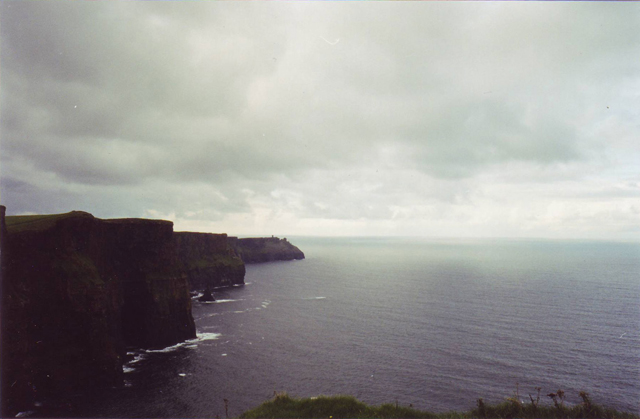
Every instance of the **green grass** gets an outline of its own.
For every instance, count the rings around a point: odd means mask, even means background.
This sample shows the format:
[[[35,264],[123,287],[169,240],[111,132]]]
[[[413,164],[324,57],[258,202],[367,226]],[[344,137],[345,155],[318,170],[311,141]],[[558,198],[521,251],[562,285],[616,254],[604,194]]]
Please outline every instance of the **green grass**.
[[[36,215],[8,216],[5,219],[8,233],[28,231],[43,231],[53,227],[60,219],[82,216],[91,216],[87,213],[78,211],[72,211],[72,212],[60,214]]]
[[[548,418],[618,419],[638,419],[637,415],[606,408],[592,404],[587,398],[584,403],[573,406],[564,406],[564,404],[540,406],[533,403],[518,403],[513,398],[496,405],[489,405],[479,401],[477,408],[467,412],[456,412],[436,413],[390,404],[385,404],[378,406],[370,406],[363,403],[351,396],[322,396],[315,398],[296,399],[290,397],[286,394],[277,394],[272,400],[268,401],[257,407],[242,414],[240,418],[246,419],[253,418],[412,418],[452,419],[457,418],[502,418],[506,419],[521,418],[539,419]]]

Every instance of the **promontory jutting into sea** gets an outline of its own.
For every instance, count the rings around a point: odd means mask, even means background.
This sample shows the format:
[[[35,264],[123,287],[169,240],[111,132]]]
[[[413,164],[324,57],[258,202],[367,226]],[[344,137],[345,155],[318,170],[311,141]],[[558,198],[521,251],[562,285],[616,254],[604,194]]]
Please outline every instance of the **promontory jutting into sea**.
[[[640,305],[638,244],[572,241],[522,240],[430,240],[391,238],[236,238],[221,234],[173,232],[171,222],[145,219],[102,220],[84,212],[34,216],[3,216],[2,244],[2,342],[3,414],[97,417],[209,417],[236,416],[285,391],[291,397],[311,398],[323,395],[348,394],[372,406],[384,403],[436,412],[473,410],[479,398],[486,404],[498,403],[517,392],[522,398],[561,391],[566,406],[581,406],[580,392],[589,392],[591,402],[630,412],[639,410],[637,369],[640,364]]]

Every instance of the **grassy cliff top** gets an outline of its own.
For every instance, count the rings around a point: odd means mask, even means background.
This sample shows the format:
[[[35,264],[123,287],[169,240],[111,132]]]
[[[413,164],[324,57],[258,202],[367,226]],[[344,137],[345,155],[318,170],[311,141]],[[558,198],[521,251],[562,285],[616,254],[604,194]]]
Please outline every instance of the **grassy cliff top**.
[[[351,396],[323,396],[312,398],[298,399],[292,398],[285,394],[277,394],[274,399],[244,413],[239,417],[244,419],[255,418],[401,418],[461,419],[482,418],[536,418],[573,418],[600,419],[611,418],[638,419],[637,415],[606,408],[592,404],[585,392],[584,403],[573,406],[566,406],[562,403],[555,405],[542,405],[538,403],[519,402],[511,397],[504,402],[496,405],[488,405],[479,400],[477,408],[467,412],[456,412],[434,413],[401,406],[394,404],[385,404],[378,406],[370,406],[363,403]]]
[[[57,214],[35,215],[5,216],[6,224],[8,233],[31,231],[43,231],[54,227],[60,221],[65,219],[82,218],[92,219],[96,218],[92,214],[82,211],[70,211],[72,212]],[[120,219],[103,219],[104,222],[116,224],[172,224],[172,221],[138,218],[122,218]]]
[[[43,231],[53,227],[60,220],[72,218],[94,218],[91,214],[81,211],[71,211],[71,212],[59,214],[37,215],[7,216],[5,219],[8,232],[37,231]]]

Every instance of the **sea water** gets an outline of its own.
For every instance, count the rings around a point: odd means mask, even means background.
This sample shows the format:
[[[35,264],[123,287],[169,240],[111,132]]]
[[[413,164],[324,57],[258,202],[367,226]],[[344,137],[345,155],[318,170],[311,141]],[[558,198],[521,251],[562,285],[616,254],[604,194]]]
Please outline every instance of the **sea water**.
[[[640,244],[624,243],[494,240],[433,240],[373,238],[291,238],[305,252],[306,260],[248,265],[244,286],[216,290],[214,304],[192,303],[199,338],[159,351],[131,350],[124,388],[108,389],[78,402],[77,415],[112,417],[234,417],[283,391],[294,397],[348,394],[370,404],[392,403],[440,412],[450,410],[470,410],[481,396],[486,402],[498,402],[517,393],[525,403],[542,387],[541,403],[551,403],[546,394],[561,389],[567,393],[567,403],[579,403],[578,392],[587,391],[595,402],[636,413],[640,411]]]

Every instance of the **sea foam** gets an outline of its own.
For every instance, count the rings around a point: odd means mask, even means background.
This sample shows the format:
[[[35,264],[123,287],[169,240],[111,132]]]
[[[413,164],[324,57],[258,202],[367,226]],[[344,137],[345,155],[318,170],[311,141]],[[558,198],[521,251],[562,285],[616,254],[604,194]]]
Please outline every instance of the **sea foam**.
[[[197,333],[197,338],[184,341],[174,345],[161,349],[153,350],[155,349],[148,349],[144,351],[147,353],[166,353],[175,351],[183,347],[193,348],[193,344],[204,341],[209,340],[217,339],[222,334],[218,333],[208,332],[202,333]]]

